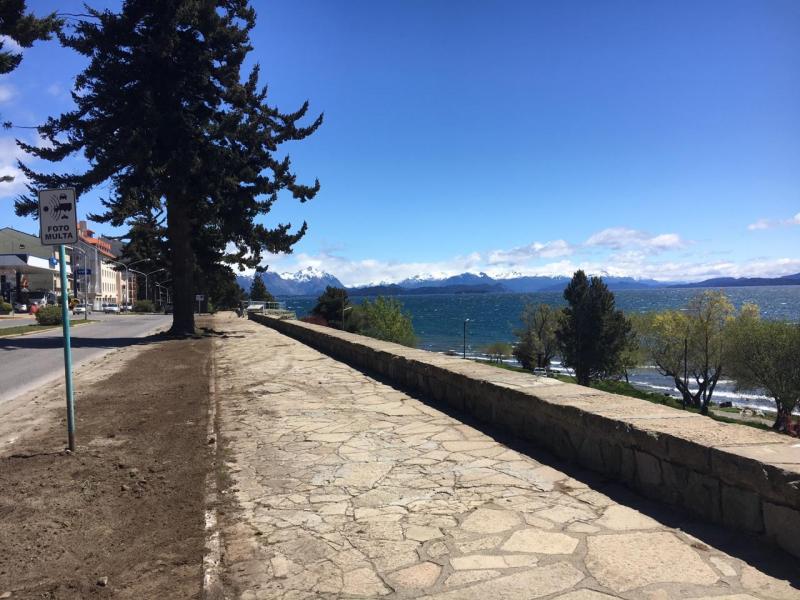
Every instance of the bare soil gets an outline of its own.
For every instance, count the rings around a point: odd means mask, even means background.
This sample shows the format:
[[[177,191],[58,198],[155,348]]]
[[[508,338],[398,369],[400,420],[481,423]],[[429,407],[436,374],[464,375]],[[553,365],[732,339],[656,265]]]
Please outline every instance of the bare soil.
[[[65,418],[55,418],[33,435],[17,442],[0,457],[0,597],[42,599],[130,598],[143,599],[200,598],[204,544],[204,482],[210,459],[206,425],[209,398],[208,377],[212,343],[210,337],[182,340],[157,339],[116,372],[82,390],[76,407],[77,451],[74,455],[61,450],[66,446]]]

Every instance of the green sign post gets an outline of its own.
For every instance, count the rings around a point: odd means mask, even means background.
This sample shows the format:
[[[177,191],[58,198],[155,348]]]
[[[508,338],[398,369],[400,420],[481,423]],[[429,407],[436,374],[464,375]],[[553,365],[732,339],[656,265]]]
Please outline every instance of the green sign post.
[[[75,189],[39,190],[39,204],[40,238],[43,245],[58,245],[61,289],[61,301],[67,409],[68,449],[75,452],[75,429],[72,366],[68,280],[66,266],[65,244],[74,244],[78,242],[76,199]]]

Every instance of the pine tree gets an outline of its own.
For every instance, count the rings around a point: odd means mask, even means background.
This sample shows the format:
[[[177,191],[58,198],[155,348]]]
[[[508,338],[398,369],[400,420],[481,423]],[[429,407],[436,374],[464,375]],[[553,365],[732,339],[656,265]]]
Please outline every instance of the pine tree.
[[[29,48],[37,41],[50,39],[53,33],[59,31],[64,22],[53,13],[43,18],[37,18],[31,13],[26,13],[26,0],[0,0],[0,35],[7,36],[22,47]],[[4,49],[5,43],[0,40],[0,74],[9,73],[18,67],[23,55]]]
[[[155,215],[165,218],[164,235],[174,294],[173,335],[193,334],[193,287],[198,266],[203,273],[219,262],[257,268],[264,252],[288,252],[307,230],[306,222],[293,232],[291,224],[281,224],[271,229],[254,220],[269,211],[283,189],[303,203],[319,191],[319,181],[310,187],[297,182],[288,156],[280,159],[274,156],[282,142],[307,138],[322,124],[321,115],[307,127],[299,126],[309,110],[307,101],[297,112],[283,113],[267,104],[267,91],[258,84],[259,67],[255,66],[243,82],[240,77],[241,66],[251,48],[249,34],[255,23],[255,13],[246,0],[163,0],[126,0],[118,13],[88,9],[93,18],[77,25],[73,35],[62,37],[62,43],[89,58],[89,65],[75,80],[76,109],[46,122],[38,131],[49,144],[36,147],[20,143],[21,148],[38,158],[57,162],[76,152],[83,152],[90,164],[86,172],[66,174],[39,173],[20,165],[31,181],[30,194],[16,202],[17,214],[31,214],[36,208],[34,193],[37,188],[72,186],[81,194],[108,180],[111,184],[103,213],[89,218],[118,226]]]
[[[573,369],[578,383],[582,385],[589,385],[592,380],[618,374],[622,369],[621,357],[624,349],[633,342],[632,326],[621,311],[615,309],[615,297],[599,277],[592,277],[590,282],[582,270],[578,270],[564,291],[564,297],[568,304],[563,313],[556,335],[564,364]]]
[[[267,289],[260,273],[256,273],[252,282],[249,294],[250,300],[259,301],[274,302],[275,300],[272,294]]]
[[[316,306],[311,311],[313,315],[319,316],[324,318],[330,326],[339,329],[344,329],[346,319],[345,312],[348,311],[350,306],[348,292],[344,289],[331,286],[327,286],[324,292],[318,297]]]

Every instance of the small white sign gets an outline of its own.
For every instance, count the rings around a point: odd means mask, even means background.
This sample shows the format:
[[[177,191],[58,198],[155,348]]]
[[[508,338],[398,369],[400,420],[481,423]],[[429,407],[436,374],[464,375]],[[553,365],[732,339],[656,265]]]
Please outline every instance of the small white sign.
[[[73,188],[42,190],[38,191],[39,201],[40,238],[42,245],[50,245],[73,244],[78,242],[76,193]]]
[[[195,296],[195,300],[199,302],[203,301],[205,298],[205,296],[203,295],[199,295],[199,294]]]

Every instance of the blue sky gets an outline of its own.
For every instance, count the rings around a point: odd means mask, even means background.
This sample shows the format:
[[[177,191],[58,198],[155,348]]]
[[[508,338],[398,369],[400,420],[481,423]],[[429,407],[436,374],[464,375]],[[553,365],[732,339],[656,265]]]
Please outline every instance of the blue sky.
[[[578,1],[354,0],[255,0],[259,16],[251,59],[259,62],[273,102],[286,111],[308,98],[314,111],[325,111],[325,124],[311,139],[286,147],[302,179],[321,179],[322,192],[305,206],[284,197],[265,221],[309,222],[309,233],[290,256],[269,257],[270,268],[283,272],[311,266],[331,272],[348,284],[398,280],[408,276],[486,271],[490,273],[569,274],[579,266],[593,272],[681,280],[723,275],[777,275],[800,272],[800,6],[795,0]],[[70,106],[68,90],[83,61],[51,41],[27,51],[20,69],[0,79],[0,115],[16,123],[33,124]],[[35,221],[14,218],[10,200],[19,188],[20,180],[0,188],[0,223],[35,232]],[[0,132],[0,173],[11,173],[15,134],[30,139],[31,131]],[[81,1],[32,0],[28,4],[39,13],[54,9],[80,12]],[[96,206],[96,196],[87,196],[82,203],[87,213]],[[111,0],[93,5],[118,6]]]

